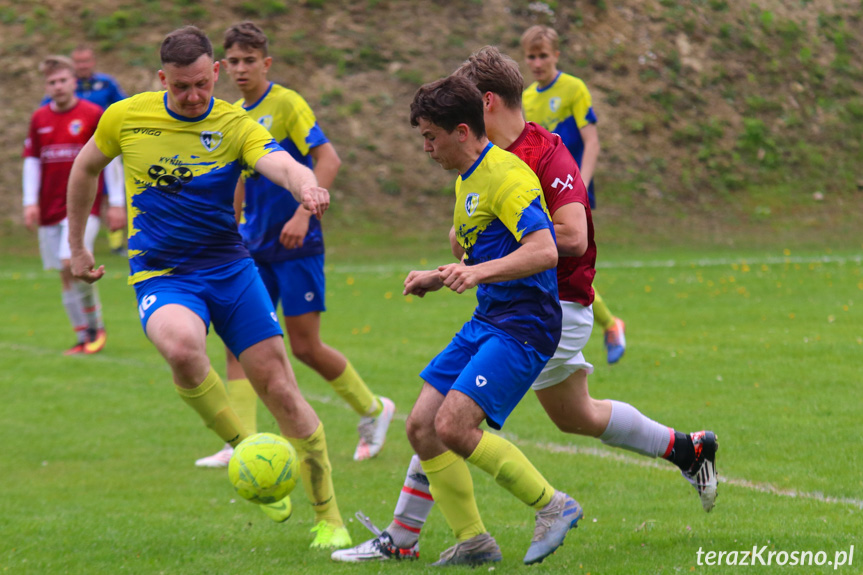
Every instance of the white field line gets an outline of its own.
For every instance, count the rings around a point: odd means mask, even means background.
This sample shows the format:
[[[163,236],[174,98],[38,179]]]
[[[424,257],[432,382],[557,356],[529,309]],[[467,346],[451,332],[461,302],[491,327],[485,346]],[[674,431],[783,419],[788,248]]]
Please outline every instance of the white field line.
[[[552,453],[560,453],[572,455],[583,455],[613,460],[629,465],[678,473],[677,468],[663,461],[642,457],[629,456],[626,452],[602,448],[587,447],[549,442],[536,442],[521,439],[512,433],[500,433],[514,443],[528,450],[540,450]],[[746,479],[730,477],[720,472],[719,482],[754,491],[790,498],[814,500],[822,503],[848,505],[863,509],[863,499],[848,497],[826,495],[819,492],[807,492],[794,489],[783,489],[767,483],[757,483]],[[164,373],[166,381],[170,378],[168,366],[160,361],[156,363],[139,360],[119,358],[101,354],[87,356],[74,356],[67,359],[74,361],[93,361],[148,369],[152,374],[154,370]],[[0,352],[13,352],[41,356],[58,356],[58,350],[17,344],[0,341]],[[343,402],[330,395],[323,395],[304,393],[306,399],[313,402],[341,407],[346,410],[350,409]],[[404,422],[407,416],[400,413],[393,418]]]
[[[535,442],[521,439],[510,433],[504,432],[499,435],[528,450],[540,450],[552,453],[561,453],[573,455],[584,455],[613,460],[630,465],[667,471],[679,474],[678,468],[664,461],[642,457],[631,456],[622,451],[608,449],[544,442]],[[759,492],[772,494],[784,497],[815,500],[824,503],[851,505],[863,509],[863,499],[830,496],[815,492],[805,492],[793,489],[782,489],[766,483],[757,483],[744,479],[732,478],[719,474],[719,482]],[[326,396],[304,393],[305,397],[310,401],[348,408],[342,401],[330,396]],[[406,421],[406,415],[398,413],[393,418],[402,421]]]
[[[717,258],[705,258],[689,260],[661,260],[605,262],[601,261],[597,264],[597,269],[641,269],[698,268],[744,265],[817,264],[863,264],[863,255],[841,256],[824,255],[807,257],[785,256]],[[332,270],[338,273],[368,273],[373,274],[406,273],[411,269],[422,266],[410,264],[344,265],[338,264],[332,266]],[[56,279],[59,274],[55,271],[19,272],[4,270],[0,272],[0,281]],[[102,280],[119,280],[126,282],[127,278],[126,274],[106,274]],[[435,265],[430,263],[425,266]]]

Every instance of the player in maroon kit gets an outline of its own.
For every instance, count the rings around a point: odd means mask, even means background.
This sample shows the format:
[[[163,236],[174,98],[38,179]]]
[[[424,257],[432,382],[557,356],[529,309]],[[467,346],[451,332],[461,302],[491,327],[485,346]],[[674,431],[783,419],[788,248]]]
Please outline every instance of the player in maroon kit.
[[[713,432],[682,433],[649,419],[629,404],[613,400],[596,400],[589,395],[587,376],[594,369],[582,353],[592,331],[593,321],[592,307],[596,252],[591,215],[587,193],[576,162],[559,137],[532,122],[524,122],[521,108],[523,80],[516,63],[493,47],[485,47],[471,56],[455,73],[473,81],[483,94],[485,128],[491,142],[523,159],[539,177],[554,226],[559,255],[558,266],[558,286],[563,314],[562,336],[557,351],[532,386],[551,420],[564,432],[596,437],[606,444],[626,449],[651,457],[663,457],[680,467],[684,477],[695,487],[705,511],[712,509],[716,495],[717,478],[715,468],[716,439]],[[417,558],[419,532],[433,505],[426,478],[416,456],[413,457],[397,504],[393,521],[383,532],[373,526],[368,518],[358,512],[358,518],[378,536],[353,548],[334,552],[332,558],[338,561],[355,562],[371,560]],[[455,256],[461,257],[463,251],[452,241]]]
[[[59,269],[62,283],[62,301],[76,334],[76,344],[66,351],[66,355],[98,353],[105,346],[106,336],[98,294],[95,286],[73,278],[69,266],[70,255],[66,217],[66,191],[70,171],[74,160],[83,146],[92,137],[102,113],[102,108],[75,95],[76,81],[73,61],[63,56],[50,56],[41,63],[39,68],[45,79],[45,86],[50,102],[42,106],[33,114],[23,153],[23,200],[25,225],[32,230],[38,228],[39,245],[44,269]],[[126,222],[122,181],[109,181],[109,224],[115,228],[120,227]],[[91,251],[99,226],[99,202],[95,202],[89,217],[86,234],[88,246]]]

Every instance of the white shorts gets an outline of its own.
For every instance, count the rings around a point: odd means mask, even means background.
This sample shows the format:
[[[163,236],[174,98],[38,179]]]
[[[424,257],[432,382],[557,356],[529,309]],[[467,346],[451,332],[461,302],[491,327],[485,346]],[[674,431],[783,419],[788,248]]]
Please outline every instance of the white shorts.
[[[63,268],[62,261],[71,259],[71,254],[68,239],[68,221],[65,217],[60,223],[49,226],[40,226],[38,232],[40,252],[43,263],[43,269],[47,270],[54,269],[59,270]],[[98,234],[100,222],[99,217],[89,214],[85,230],[85,246],[92,252],[94,248],[96,238]]]
[[[533,390],[539,390],[554,386],[563,381],[573,373],[579,370],[586,370],[588,374],[592,373],[593,365],[587,362],[582,352],[588,341],[592,332],[594,316],[592,306],[585,307],[578,303],[561,301],[562,315],[562,330],[560,342],[553,356],[532,385]]]

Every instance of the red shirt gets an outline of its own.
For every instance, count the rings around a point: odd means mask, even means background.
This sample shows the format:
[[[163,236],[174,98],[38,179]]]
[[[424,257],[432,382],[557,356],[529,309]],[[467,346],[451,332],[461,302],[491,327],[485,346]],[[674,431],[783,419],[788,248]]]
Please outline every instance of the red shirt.
[[[71,109],[61,112],[57,112],[51,109],[50,104],[45,105],[36,110],[32,116],[28,135],[22,156],[38,158],[41,163],[41,176],[39,197],[40,219],[40,226],[56,225],[66,217],[66,197],[68,180],[73,162],[84,145],[93,135],[103,111],[101,107],[80,98]],[[99,183],[99,193],[91,211],[93,215],[99,216],[101,203],[102,179],[100,174]]]
[[[552,215],[561,207],[567,204],[577,202],[585,206],[587,222],[588,245],[584,255],[577,257],[559,257],[557,269],[559,300],[576,302],[586,307],[593,302],[594,294],[592,283],[595,274],[596,246],[594,240],[594,231],[587,193],[576,162],[558,135],[552,134],[540,126],[532,122],[527,122],[524,130],[507,150],[521,158],[539,177],[549,211]]]

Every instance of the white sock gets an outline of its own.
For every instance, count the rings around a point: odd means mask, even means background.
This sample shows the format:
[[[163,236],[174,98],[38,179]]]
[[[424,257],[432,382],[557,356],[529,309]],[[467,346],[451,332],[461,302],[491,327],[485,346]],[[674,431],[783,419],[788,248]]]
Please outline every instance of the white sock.
[[[665,454],[673,437],[673,430],[650,419],[629,404],[609,399],[612,405],[612,411],[607,428],[599,438],[605,444],[629,450],[651,457],[657,457]]]
[[[395,510],[393,521],[385,530],[391,535],[395,545],[401,548],[409,548],[418,541],[420,532],[434,504],[429,488],[429,483],[426,475],[421,466],[420,458],[413,454]]]
[[[74,286],[79,295],[83,314],[88,328],[93,329],[100,329],[104,327],[98,294],[98,290],[96,286],[83,281],[75,281]]]
[[[79,343],[83,343],[86,338],[86,319],[83,312],[80,295],[77,290],[72,289],[62,291],[62,302],[70,322],[75,331]]]

